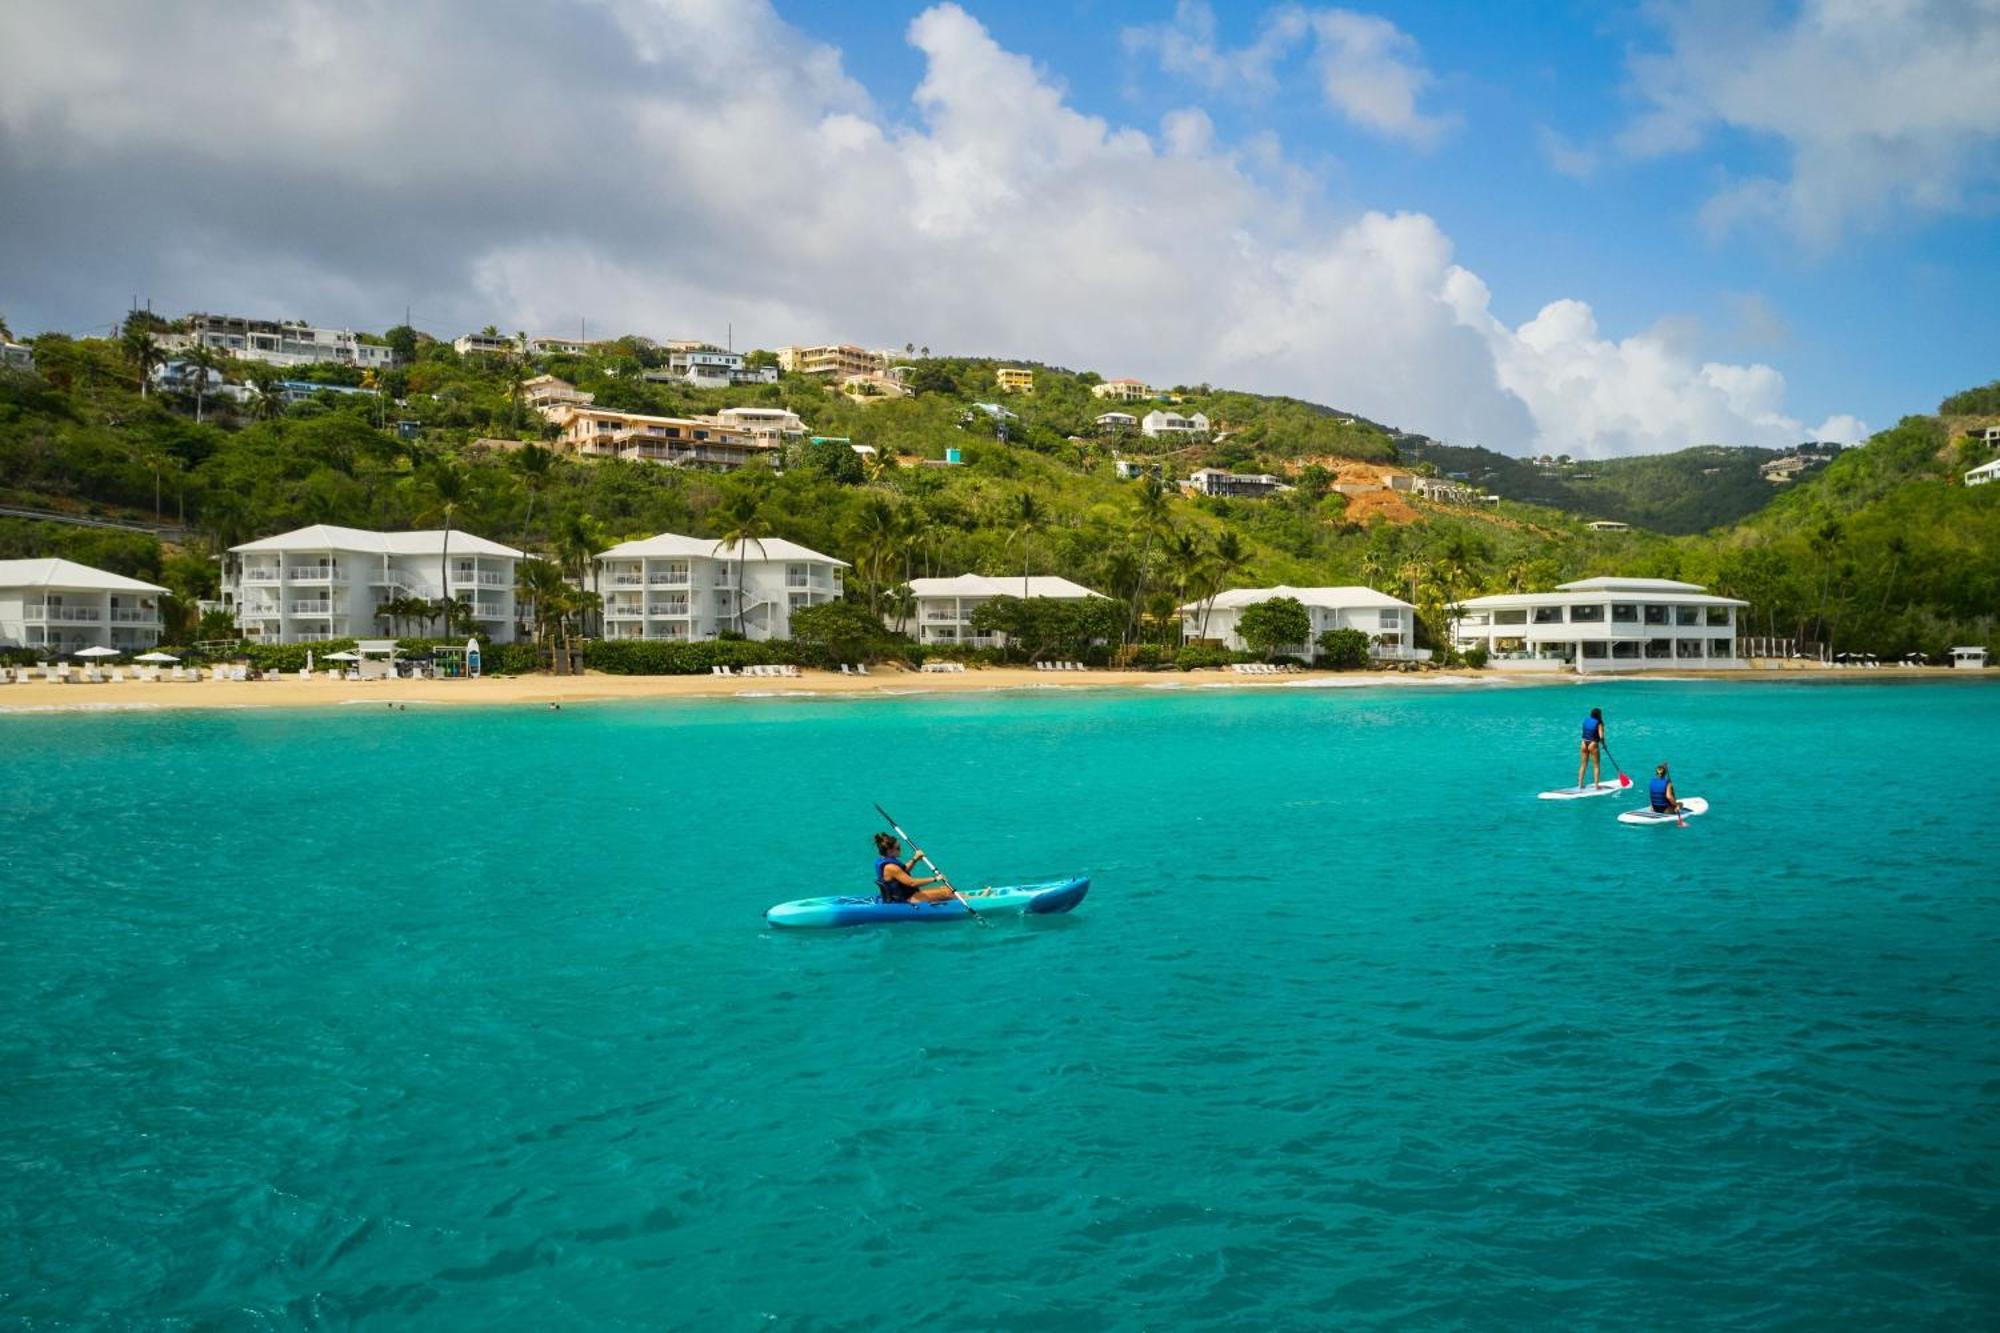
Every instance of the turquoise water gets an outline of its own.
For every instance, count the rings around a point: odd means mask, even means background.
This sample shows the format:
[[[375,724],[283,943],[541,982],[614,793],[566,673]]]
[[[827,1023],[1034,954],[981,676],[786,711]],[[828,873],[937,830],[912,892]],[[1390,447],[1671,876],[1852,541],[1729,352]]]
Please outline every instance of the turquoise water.
[[[465,710],[0,717],[0,1005],[0,1327],[934,1329],[1601,1327],[1992,1328],[2000,1313],[2000,860],[1990,830],[2000,691],[1980,684],[1806,686],[1651,683],[1562,688],[1208,691]],[[962,882],[1091,872],[1092,897],[1066,919],[777,935],[759,917],[772,901],[857,886],[868,867],[872,799],[888,805]],[[1619,826],[1623,798],[1544,804],[1533,793],[1572,781],[1576,721],[1595,702],[1627,767],[1673,759],[1682,792],[1715,804],[1686,830]]]

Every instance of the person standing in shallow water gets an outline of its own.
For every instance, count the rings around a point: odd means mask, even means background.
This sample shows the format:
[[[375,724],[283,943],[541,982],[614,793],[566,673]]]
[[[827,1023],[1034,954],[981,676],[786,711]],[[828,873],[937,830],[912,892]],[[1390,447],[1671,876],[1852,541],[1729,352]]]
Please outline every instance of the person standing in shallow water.
[[[1606,735],[1601,709],[1593,707],[1583,722],[1580,759],[1576,785],[1578,790],[1585,789],[1585,772],[1595,764],[1595,775],[1592,779],[1592,785],[1602,785],[1602,753]]]

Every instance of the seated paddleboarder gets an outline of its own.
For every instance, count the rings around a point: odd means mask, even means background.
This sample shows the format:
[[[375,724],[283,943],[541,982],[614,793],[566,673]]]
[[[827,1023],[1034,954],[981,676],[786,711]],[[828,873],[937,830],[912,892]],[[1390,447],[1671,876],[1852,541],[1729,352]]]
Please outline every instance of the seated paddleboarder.
[[[927,903],[950,900],[955,893],[941,874],[926,878],[914,878],[909,871],[924,857],[920,849],[906,859],[901,857],[899,839],[887,833],[877,833],[874,838],[877,851],[875,886],[883,902]]]
[[[1602,785],[1602,750],[1606,738],[1601,709],[1593,708],[1582,724],[1581,754],[1576,786],[1579,791],[1585,788],[1585,772],[1595,763],[1596,770],[1591,785]]]
[[[1650,803],[1653,811],[1661,813],[1680,813],[1683,807],[1674,790],[1667,763],[1660,763],[1656,769],[1656,775],[1649,784]]]

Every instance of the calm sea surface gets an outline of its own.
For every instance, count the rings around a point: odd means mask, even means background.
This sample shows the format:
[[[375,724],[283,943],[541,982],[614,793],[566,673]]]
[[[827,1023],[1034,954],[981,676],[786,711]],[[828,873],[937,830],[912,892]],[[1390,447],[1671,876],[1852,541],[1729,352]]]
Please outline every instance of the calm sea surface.
[[[2000,1322],[2000,850],[1993,838],[2000,688],[1956,681],[1904,686],[1621,683],[1562,688],[1306,689],[433,710],[0,717],[0,1327],[690,1329],[1991,1328]],[[774,901],[863,885],[875,799],[888,806],[962,883],[1091,873],[1091,898],[1070,918],[777,935],[760,918]],[[1537,802],[1572,779],[1578,719],[1603,706],[1615,754],[1635,774],[1663,757],[1714,810],[1684,830],[1617,825],[1631,799]]]

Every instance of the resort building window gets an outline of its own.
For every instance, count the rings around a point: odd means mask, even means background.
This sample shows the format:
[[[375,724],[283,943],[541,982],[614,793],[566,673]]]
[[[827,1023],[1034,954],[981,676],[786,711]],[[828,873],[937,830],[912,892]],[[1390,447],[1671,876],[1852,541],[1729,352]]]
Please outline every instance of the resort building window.
[[[1611,619],[1613,623],[1628,623],[1635,624],[1638,620],[1638,608],[1636,604],[1626,603],[1614,603],[1611,609]]]
[[[1663,626],[1669,623],[1669,607],[1655,604],[1647,604],[1644,608],[1644,624],[1655,626]]]
[[[1706,608],[1706,624],[1711,627],[1729,626],[1732,622],[1733,609],[1728,607],[1713,606]]]
[[[1676,624],[1682,626],[1695,626],[1701,623],[1702,608],[1691,606],[1677,606],[1675,610]]]
[[[1669,639],[1657,638],[1646,641],[1645,656],[1649,659],[1668,659],[1673,657],[1673,641]]]
[[[1602,623],[1604,616],[1604,607],[1600,605],[1576,605],[1569,608],[1569,619],[1571,623]]]
[[[1698,639],[1681,639],[1676,641],[1676,657],[1683,659],[1696,659],[1703,656],[1703,648],[1702,641]]]
[[[1729,638],[1714,638],[1709,641],[1709,657],[1714,658],[1728,658],[1734,656],[1734,640]]]
[[[1527,625],[1527,613],[1525,609],[1498,609],[1493,614],[1492,623],[1496,625]]]
[[[1537,607],[1533,609],[1533,623],[1538,625],[1551,624],[1559,624],[1563,622],[1563,608],[1556,606],[1554,607]]]
[[[1597,640],[1587,640],[1582,643],[1582,655],[1587,658],[1603,658],[1608,656],[1608,645],[1605,641]]]
[[[1612,648],[1612,658],[1617,659],[1641,659],[1643,645],[1637,641],[1627,640],[1613,641]]]

